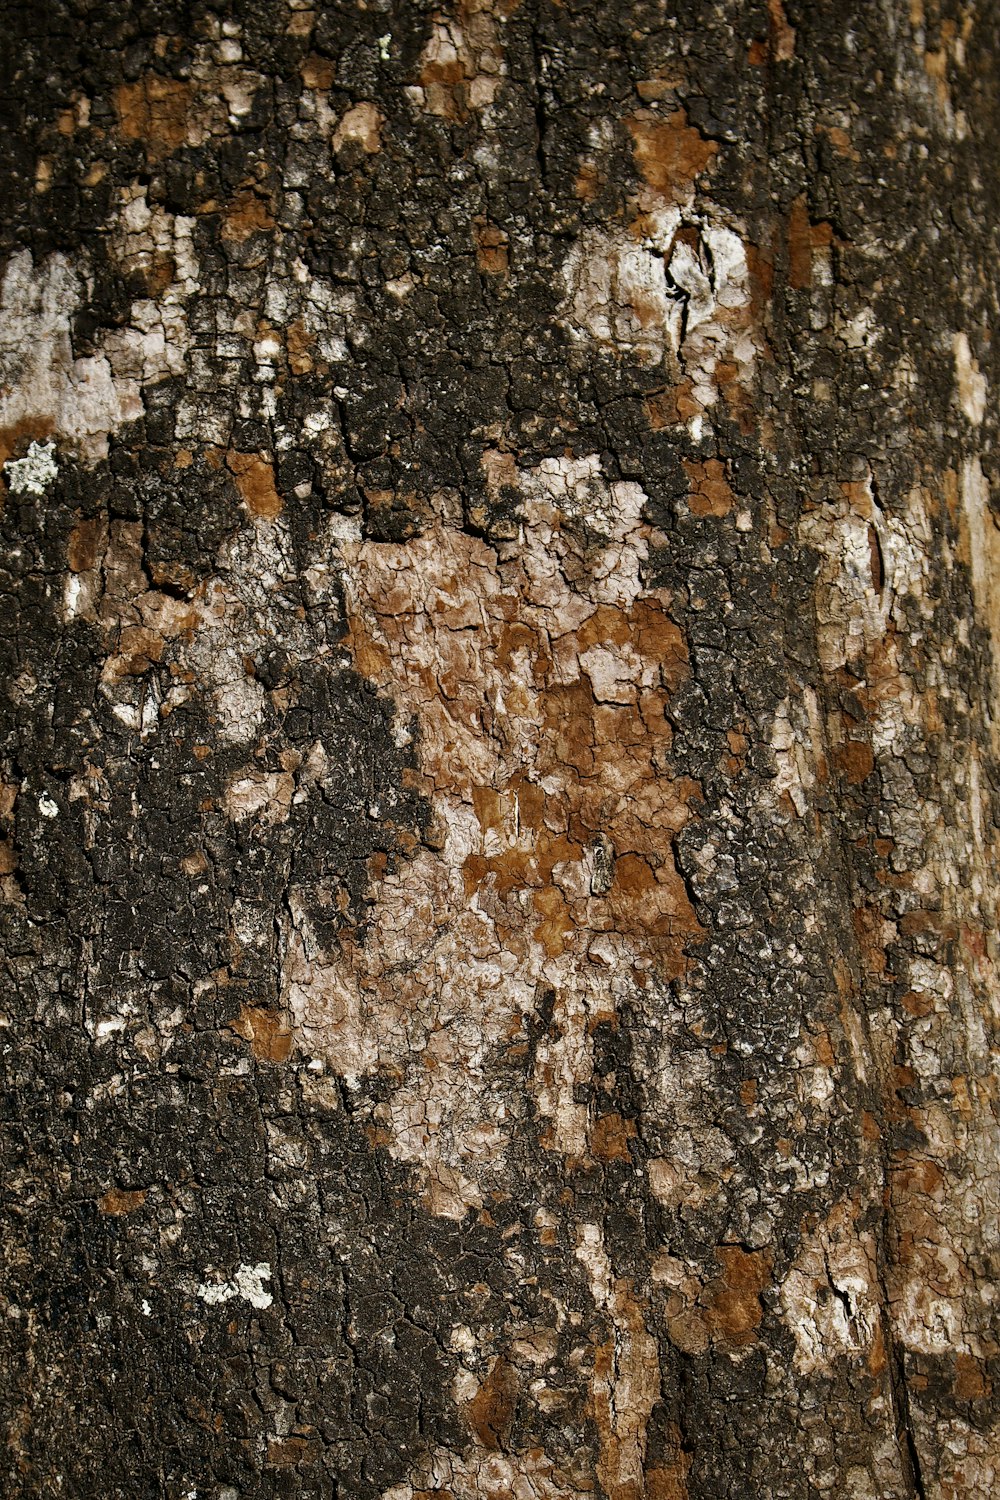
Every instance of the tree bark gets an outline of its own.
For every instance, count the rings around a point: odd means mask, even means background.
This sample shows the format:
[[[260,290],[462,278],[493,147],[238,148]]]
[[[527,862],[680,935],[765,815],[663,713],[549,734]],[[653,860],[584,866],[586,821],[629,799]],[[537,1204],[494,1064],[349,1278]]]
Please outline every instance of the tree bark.
[[[0,376],[2,647],[0,775],[4,1225],[0,1273],[4,1496],[206,1500],[315,1496],[373,1500],[794,1500],[988,1496],[998,1484],[998,677],[997,10],[972,0],[589,5],[585,0],[256,0],[252,6],[20,1],[8,9]]]

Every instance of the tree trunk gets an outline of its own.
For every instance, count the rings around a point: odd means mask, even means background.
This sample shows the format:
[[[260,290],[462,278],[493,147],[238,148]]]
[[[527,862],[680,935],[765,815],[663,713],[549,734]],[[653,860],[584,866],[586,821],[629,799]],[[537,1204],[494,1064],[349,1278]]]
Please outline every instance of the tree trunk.
[[[894,1500],[989,1496],[1000,1480],[998,1005],[1000,473],[997,457],[997,8],[974,0],[732,0],[665,7],[648,0],[362,0],[140,5],[49,0],[8,7],[0,400],[3,704],[0,762],[4,1226],[0,1288],[5,1497],[440,1500]]]

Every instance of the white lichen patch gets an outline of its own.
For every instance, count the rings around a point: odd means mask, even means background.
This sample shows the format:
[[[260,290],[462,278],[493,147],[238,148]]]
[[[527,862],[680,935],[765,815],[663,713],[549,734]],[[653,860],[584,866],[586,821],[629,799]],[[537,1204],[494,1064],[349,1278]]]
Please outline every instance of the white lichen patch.
[[[9,489],[15,494],[26,493],[42,495],[58,474],[58,465],[55,459],[55,446],[51,443],[39,443],[32,441],[25,456],[17,460],[8,460],[3,467]]]
[[[264,1287],[264,1282],[271,1279],[272,1271],[270,1263],[262,1262],[253,1266],[244,1263],[239,1266],[231,1279],[219,1282],[207,1281],[199,1284],[196,1290],[199,1298],[211,1306],[221,1305],[236,1298],[245,1300],[258,1310],[264,1310],[272,1305],[274,1296]]]

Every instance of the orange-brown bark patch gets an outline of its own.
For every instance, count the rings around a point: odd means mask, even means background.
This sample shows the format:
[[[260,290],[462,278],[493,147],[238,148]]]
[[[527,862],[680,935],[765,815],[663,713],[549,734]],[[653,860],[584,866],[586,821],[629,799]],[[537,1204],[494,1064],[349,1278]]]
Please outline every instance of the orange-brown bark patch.
[[[275,488],[273,465],[259,454],[238,452],[231,449],[226,456],[226,463],[233,475],[238,489],[249,510],[256,516],[267,519],[278,517],[283,508],[283,503]]]
[[[763,1313],[760,1295],[770,1282],[770,1258],[763,1252],[747,1252],[737,1246],[721,1246],[716,1249],[716,1256],[722,1267],[721,1275],[707,1286],[702,1296],[705,1322],[715,1338],[735,1348],[743,1347],[754,1341]]]
[[[770,247],[762,247],[749,242],[745,246],[750,285],[750,309],[752,322],[758,327],[762,324],[769,306],[773,292],[774,272],[774,258]]]
[[[901,1153],[892,1163],[891,1170],[893,1174],[894,1188],[907,1196],[918,1194],[929,1197],[935,1196],[945,1184],[945,1177],[939,1166],[929,1158],[909,1156]]]
[[[475,1397],[464,1406],[465,1419],[479,1443],[488,1450],[495,1451],[506,1445],[512,1429],[518,1394],[518,1383],[516,1371],[504,1358],[499,1357]]]
[[[816,130],[826,135],[834,149],[838,154],[856,161],[861,160],[860,153],[852,146],[850,136],[846,130],[841,127],[818,125]]]
[[[874,770],[874,754],[871,746],[866,740],[846,740],[832,752],[834,763],[842,773],[850,785],[861,785]]]
[[[748,436],[756,430],[757,420],[753,405],[752,395],[744,379],[745,372],[735,361],[719,360],[715,372],[715,380],[733,418],[737,423],[742,434]]]
[[[478,268],[489,274],[506,275],[509,261],[508,250],[508,236],[500,227],[482,218],[477,218],[474,222],[474,235]]]
[[[783,0],[768,0],[769,38],[770,55],[777,61],[788,61],[794,56],[796,32],[789,23],[784,8]]]
[[[703,410],[701,405],[693,395],[693,382],[689,377],[668,391],[646,398],[645,407],[652,431],[659,431],[671,426],[682,425]]]
[[[319,1456],[319,1445],[316,1439],[298,1436],[287,1437],[269,1440],[267,1450],[267,1461],[270,1466],[288,1467],[313,1461]]]
[[[677,1424],[670,1424],[667,1433],[667,1451],[671,1456],[671,1461],[646,1470],[644,1500],[688,1500],[687,1476],[693,1461],[692,1456],[684,1450],[683,1434]]]
[[[67,558],[70,570],[75,573],[85,572],[94,568],[106,542],[107,529],[106,522],[99,518],[80,520],[70,533]]]
[[[812,269],[812,242],[807,204],[803,194],[793,202],[789,217],[787,236],[789,285],[796,290],[806,289],[811,285]]]
[[[679,108],[665,119],[646,111],[639,111],[627,123],[633,139],[633,153],[640,173],[649,186],[666,198],[680,199],[686,197],[696,178],[709,168],[718,151],[717,143],[705,139],[695,127],[688,125],[686,112]]]
[[[319,54],[313,53],[307,56],[300,65],[300,72],[305,88],[312,90],[328,91],[332,87],[335,73],[333,60]]]
[[[606,177],[594,162],[585,160],[580,163],[574,185],[574,191],[579,199],[584,202],[592,202],[606,183]]]
[[[793,203],[790,211],[787,232],[788,270],[789,286],[795,290],[806,290],[811,286],[814,251],[828,247],[832,243],[833,235],[832,227],[826,220],[814,223],[810,220],[805,195],[800,195]]]
[[[121,629],[116,656],[117,675],[141,676],[155,663],[162,659],[165,647],[164,639],[157,631],[139,626],[128,626]]]
[[[720,518],[729,514],[736,504],[736,497],[726,481],[724,464],[719,459],[709,459],[703,462],[683,460],[690,486],[687,502],[690,510],[694,515],[701,517],[711,516]]]
[[[171,154],[185,143],[193,94],[192,86],[188,83],[162,77],[156,74],[148,74],[134,83],[121,85],[115,92],[115,105],[122,135],[129,140],[142,141],[151,160]]]
[[[618,1113],[611,1113],[600,1117],[593,1122],[590,1133],[590,1148],[592,1155],[600,1161],[631,1160],[628,1143],[636,1134],[636,1127],[633,1121],[623,1119]]]
[[[274,218],[270,201],[247,188],[237,192],[222,214],[221,236],[224,241],[241,245],[255,233],[268,231],[274,227]]]
[[[980,1361],[965,1352],[956,1355],[953,1391],[956,1400],[964,1402],[972,1402],[986,1399],[992,1392],[992,1382]]]
[[[453,21],[439,16],[422,54],[418,82],[422,86],[425,106],[433,114],[457,123],[467,120],[472,110],[480,110],[490,105],[496,96],[504,70],[502,34],[497,23],[512,14],[517,4],[491,4],[482,0],[458,0]]]
[[[290,371],[295,375],[302,375],[310,373],[314,366],[313,350],[315,346],[315,340],[301,319],[297,319],[287,328],[285,337]]]
[[[862,960],[868,973],[884,976],[886,972],[886,959],[882,928],[883,919],[879,911],[872,907],[865,906],[854,909],[852,920],[861,951]]]
[[[267,1008],[243,1005],[237,1018],[230,1023],[231,1030],[248,1042],[254,1057],[261,1061],[278,1063],[286,1061],[291,1051],[292,1033],[281,1011]]]
[[[573,930],[573,922],[565,899],[559,890],[552,886],[533,892],[533,904],[542,919],[532,934],[542,946],[548,957],[556,957],[564,951],[567,937]]]
[[[367,155],[377,154],[381,149],[381,134],[384,118],[375,105],[367,101],[363,101],[348,109],[339,122],[333,134],[333,149],[339,150],[348,145],[355,144]]]
[[[901,915],[898,923],[900,932],[907,936],[928,933],[938,936],[949,942],[958,938],[958,928],[940,912],[917,908]]]
[[[124,1216],[143,1206],[147,1195],[146,1190],[129,1190],[109,1189],[98,1199],[98,1208],[100,1213],[112,1216]]]

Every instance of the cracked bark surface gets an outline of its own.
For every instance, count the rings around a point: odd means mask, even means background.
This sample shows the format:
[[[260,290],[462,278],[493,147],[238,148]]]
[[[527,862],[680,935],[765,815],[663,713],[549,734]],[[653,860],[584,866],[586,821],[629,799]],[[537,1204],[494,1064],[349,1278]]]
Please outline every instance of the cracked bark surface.
[[[439,1500],[905,1500],[990,1495],[999,1477],[1000,1128],[997,1115],[1000,468],[997,457],[997,8],[958,0],[589,5],[580,0],[119,5],[50,0],[8,7],[0,306],[0,912],[3,1222],[0,1244],[1,1490],[10,1497]]]

